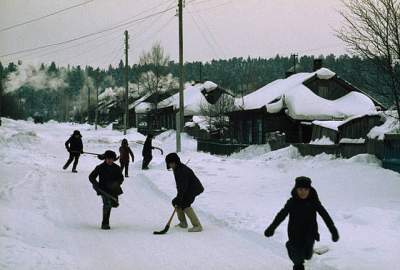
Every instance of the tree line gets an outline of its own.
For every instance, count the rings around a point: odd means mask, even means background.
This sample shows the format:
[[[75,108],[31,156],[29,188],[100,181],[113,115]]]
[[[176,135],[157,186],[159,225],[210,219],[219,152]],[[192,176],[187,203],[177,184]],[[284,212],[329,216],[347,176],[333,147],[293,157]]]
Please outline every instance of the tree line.
[[[19,63],[10,63],[4,67],[0,62],[0,77],[2,82],[1,115],[18,119],[25,119],[30,116],[40,115],[46,120],[53,119],[59,121],[92,121],[94,117],[96,89],[101,93],[108,88],[119,88],[124,87],[124,75],[125,69],[122,59],[117,66],[110,66],[105,69],[88,66],[58,66],[53,62],[49,64],[42,64],[38,67],[29,67],[27,71],[26,65]],[[312,72],[315,56],[302,56],[297,59],[290,57],[278,55],[272,58],[262,58],[240,57],[228,59],[213,60],[205,63],[197,62],[185,62],[185,81],[192,82],[210,80],[240,96],[245,95],[277,79],[284,78],[287,71],[296,64],[296,72]],[[394,105],[389,82],[389,77],[376,66],[373,60],[356,56],[343,55],[337,56],[332,54],[325,56],[319,56],[318,59],[322,59],[324,66],[334,71],[337,75],[369,93],[369,94],[388,106]],[[144,57],[140,63],[128,66],[128,77],[130,84],[136,84],[130,91],[141,91],[140,95],[152,89],[138,89],[142,85],[147,85],[143,81],[147,74],[152,74],[152,81],[154,76],[171,76],[175,78],[179,77],[179,64],[169,60],[160,66]]]

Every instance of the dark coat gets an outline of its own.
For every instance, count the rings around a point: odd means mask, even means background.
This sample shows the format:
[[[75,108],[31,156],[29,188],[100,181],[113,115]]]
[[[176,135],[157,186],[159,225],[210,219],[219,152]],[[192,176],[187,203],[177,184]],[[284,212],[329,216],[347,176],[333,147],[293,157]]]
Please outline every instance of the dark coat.
[[[311,239],[319,241],[319,236],[317,220],[317,213],[321,216],[328,228],[332,234],[337,233],[334,223],[326,210],[322,205],[314,188],[311,188],[309,197],[306,199],[300,199],[297,195],[295,189],[292,190],[291,197],[277,215],[269,228],[275,230],[285,218],[289,215],[288,232],[289,241],[296,242],[303,242],[309,239]]]
[[[126,164],[130,162],[130,156],[131,158],[133,163],[134,159],[134,155],[132,151],[129,146],[125,145],[122,145],[119,149],[120,155],[119,159],[120,159],[121,164]]]
[[[204,190],[204,188],[199,180],[191,169],[185,165],[181,163],[179,163],[174,171],[175,180],[176,182],[177,194],[176,198],[181,202],[183,202],[186,200],[190,200],[202,193]]]
[[[152,138],[151,140],[148,136],[145,141],[144,146],[142,152],[142,156],[145,157],[152,157],[152,148],[153,150],[152,143]]]
[[[105,161],[99,165],[90,173],[89,177],[89,181],[94,185],[98,185],[99,188],[114,196],[117,196],[123,193],[122,189],[120,187],[124,180],[120,167],[116,164],[108,165]],[[99,181],[97,183],[96,178],[99,177]]]
[[[81,137],[82,138],[80,135],[78,138],[73,135],[65,142],[65,146],[69,152],[71,151],[75,151],[80,153],[81,152],[83,151],[83,145]]]

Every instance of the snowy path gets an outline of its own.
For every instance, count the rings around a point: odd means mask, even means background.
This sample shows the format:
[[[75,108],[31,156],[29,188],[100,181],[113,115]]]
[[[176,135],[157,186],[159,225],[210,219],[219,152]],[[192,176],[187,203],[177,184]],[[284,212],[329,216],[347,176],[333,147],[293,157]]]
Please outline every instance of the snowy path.
[[[311,177],[321,199],[333,218],[342,237],[338,243],[331,243],[329,233],[320,218],[321,243],[316,246],[327,245],[332,249],[325,255],[315,256],[307,265],[306,270],[354,270],[397,269],[400,259],[397,253],[400,240],[400,174],[382,169],[372,156],[358,156],[350,160],[334,159],[328,155],[301,158],[292,147],[280,151],[265,153],[263,148],[255,147],[228,158],[211,156],[207,154],[194,152],[195,142],[184,135],[184,152],[181,156],[184,162],[188,161],[207,189],[196,201],[194,207],[197,211],[205,229],[203,233],[191,234],[182,229],[171,228],[167,235],[154,236],[152,232],[163,228],[172,211],[170,200],[176,193],[172,172],[166,171],[162,156],[156,153],[150,170],[144,172],[139,169],[141,146],[131,143],[137,159],[130,171],[131,177],[124,181],[120,208],[113,210],[111,216],[111,231],[101,231],[99,227],[101,219],[101,200],[93,191],[87,177],[90,172],[100,161],[92,156],[83,156],[78,167],[78,175],[60,169],[67,157],[63,142],[74,129],[81,129],[86,151],[102,153],[106,149],[117,150],[123,136],[118,132],[107,129],[95,131],[89,125],[79,125],[50,123],[39,126],[29,122],[4,119],[0,129],[0,270],[51,269],[59,270],[92,269],[208,269],[292,269],[284,245],[286,238],[286,221],[277,229],[273,239],[263,238],[262,232],[288,198],[295,176],[306,175]],[[174,135],[167,132],[157,137],[158,142],[167,153],[174,150]],[[143,136],[130,129],[127,137],[129,141],[143,140]]]
[[[62,144],[66,130],[59,130],[60,134],[52,140],[42,140],[50,134],[41,134],[39,129],[36,136],[42,137],[32,151],[22,151],[18,153],[25,156],[22,161],[16,159],[13,153],[4,158],[6,165],[1,168],[2,179],[0,195],[1,206],[0,210],[2,222],[0,236],[0,269],[170,269],[250,269],[284,269],[289,267],[288,261],[275,255],[252,241],[201,216],[201,220],[205,225],[205,232],[196,234],[190,234],[183,230],[173,229],[165,236],[154,236],[151,231],[162,229],[172,210],[169,200],[153,186],[145,174],[139,171],[126,180],[123,186],[125,192],[121,199],[121,206],[113,211],[111,217],[112,231],[99,231],[99,224],[101,217],[101,202],[92,189],[86,177],[95,163],[99,163],[95,158],[83,157],[80,163],[78,175],[60,169],[65,156]],[[24,163],[31,159],[34,164]],[[48,156],[50,151],[55,156]]]

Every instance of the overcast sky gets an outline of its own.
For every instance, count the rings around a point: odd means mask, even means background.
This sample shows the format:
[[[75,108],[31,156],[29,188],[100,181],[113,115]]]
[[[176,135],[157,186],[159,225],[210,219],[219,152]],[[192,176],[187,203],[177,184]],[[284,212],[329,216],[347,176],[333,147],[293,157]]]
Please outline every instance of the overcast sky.
[[[186,7],[184,11],[184,56],[186,61],[206,60],[244,56],[265,57],[295,53],[316,55],[332,53],[341,54],[346,52],[343,43],[335,37],[334,30],[340,27],[341,20],[337,11],[341,8],[340,0],[186,0]],[[24,26],[0,32],[0,55],[63,41],[101,30],[135,18],[140,18],[173,6],[178,0],[95,0],[87,4]],[[115,65],[123,55],[123,32],[127,28],[130,34],[129,62],[133,63],[137,62],[138,56],[143,50],[149,49],[154,42],[160,41],[174,61],[178,55],[178,21],[174,9],[138,23],[134,23],[124,27],[63,45],[13,56],[0,58],[3,63],[20,59],[24,62],[47,62],[53,60],[60,65],[73,64],[101,66],[105,67],[111,63]],[[89,0],[0,0],[0,29],[32,19]]]

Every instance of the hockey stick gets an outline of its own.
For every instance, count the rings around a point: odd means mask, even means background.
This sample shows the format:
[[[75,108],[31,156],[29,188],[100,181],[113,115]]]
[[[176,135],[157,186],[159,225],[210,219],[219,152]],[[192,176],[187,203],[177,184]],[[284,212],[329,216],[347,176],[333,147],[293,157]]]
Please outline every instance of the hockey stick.
[[[164,229],[160,231],[154,231],[153,234],[158,235],[166,234],[168,232],[170,225],[171,222],[176,212],[176,208],[174,208],[174,210]]]
[[[87,154],[94,155],[98,156],[103,154],[100,154],[88,152],[73,151],[69,151],[72,153]]]
[[[156,149],[160,151],[160,152],[162,156],[164,152],[163,151],[161,148],[152,146],[152,149]],[[134,141],[134,143],[142,145],[143,145],[145,144],[141,141]]]
[[[113,196],[105,191],[97,187],[94,188],[94,189],[101,194],[106,197],[112,200],[116,203],[116,208],[119,204],[118,199]]]

